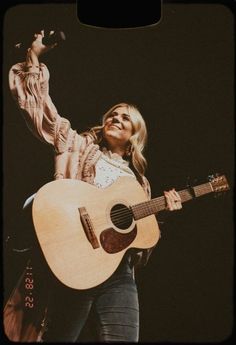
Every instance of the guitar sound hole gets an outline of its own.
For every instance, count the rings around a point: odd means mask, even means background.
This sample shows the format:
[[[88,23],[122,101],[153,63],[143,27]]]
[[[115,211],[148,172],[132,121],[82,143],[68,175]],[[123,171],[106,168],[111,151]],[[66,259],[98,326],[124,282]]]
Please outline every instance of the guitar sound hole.
[[[118,204],[114,206],[113,206],[111,210],[111,219],[114,225],[118,228],[124,230],[128,228],[129,228],[132,223],[133,219],[132,211],[126,206],[122,204]]]

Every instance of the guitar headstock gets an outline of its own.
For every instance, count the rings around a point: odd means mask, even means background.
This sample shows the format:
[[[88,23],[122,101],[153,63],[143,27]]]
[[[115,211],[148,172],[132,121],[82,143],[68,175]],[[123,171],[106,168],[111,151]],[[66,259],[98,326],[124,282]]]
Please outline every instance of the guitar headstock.
[[[212,175],[210,176],[209,177],[209,182],[214,192],[222,192],[226,191],[230,189],[228,182],[225,176],[226,175],[220,175],[222,176],[216,175]]]

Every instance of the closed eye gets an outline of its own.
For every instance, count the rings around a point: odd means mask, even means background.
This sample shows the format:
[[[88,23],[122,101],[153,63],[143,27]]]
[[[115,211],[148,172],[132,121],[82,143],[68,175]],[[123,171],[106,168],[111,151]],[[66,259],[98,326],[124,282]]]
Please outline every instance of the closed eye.
[[[131,121],[130,116],[126,114],[123,114],[123,118],[124,120]]]

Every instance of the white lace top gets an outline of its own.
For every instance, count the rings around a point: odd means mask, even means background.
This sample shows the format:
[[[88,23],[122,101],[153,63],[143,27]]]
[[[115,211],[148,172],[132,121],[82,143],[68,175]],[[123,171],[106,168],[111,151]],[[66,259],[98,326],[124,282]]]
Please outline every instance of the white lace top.
[[[136,178],[134,173],[133,172],[129,167],[129,163],[126,161],[119,155],[110,151],[103,149],[103,153],[100,158],[97,162],[95,167],[96,171],[96,173],[94,181],[94,185],[98,187],[99,188],[103,188],[107,187],[113,183],[118,177],[123,176],[132,176]]]

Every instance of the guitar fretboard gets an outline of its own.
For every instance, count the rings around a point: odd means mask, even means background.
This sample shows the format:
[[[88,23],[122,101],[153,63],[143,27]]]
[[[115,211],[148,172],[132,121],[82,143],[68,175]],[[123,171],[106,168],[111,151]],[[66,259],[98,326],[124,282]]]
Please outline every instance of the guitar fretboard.
[[[166,209],[166,204],[165,197],[161,196],[148,201],[143,202],[132,206],[131,208],[133,213],[134,219],[137,220],[153,214],[155,214],[161,211]],[[210,193],[214,191],[211,185],[212,184],[208,182],[197,186],[178,191],[182,203],[189,201],[197,197]]]

